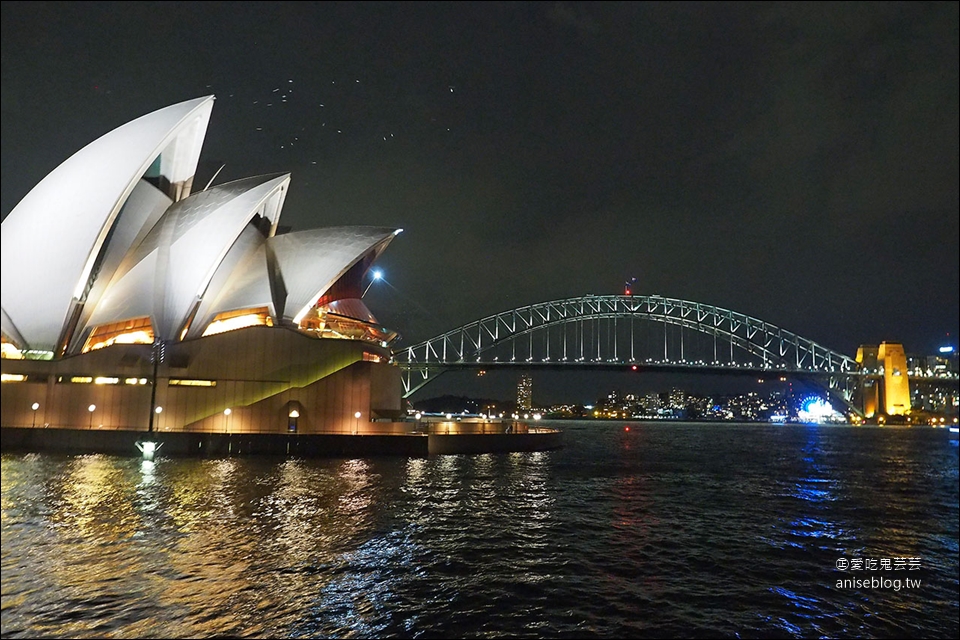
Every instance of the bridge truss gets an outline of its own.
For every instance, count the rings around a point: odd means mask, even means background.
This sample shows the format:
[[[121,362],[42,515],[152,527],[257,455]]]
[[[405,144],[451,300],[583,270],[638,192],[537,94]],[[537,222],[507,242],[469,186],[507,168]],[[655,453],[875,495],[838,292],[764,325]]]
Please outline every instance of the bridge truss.
[[[711,305],[659,296],[612,295],[580,297],[540,303],[498,313],[462,326],[425,341],[394,352],[394,360],[402,366],[405,398],[411,395],[441,373],[451,369],[512,367],[521,368],[546,367],[637,368],[679,371],[732,372],[788,375],[820,379],[828,390],[850,407],[853,386],[850,379],[857,377],[857,363],[849,357],[759,319]]]

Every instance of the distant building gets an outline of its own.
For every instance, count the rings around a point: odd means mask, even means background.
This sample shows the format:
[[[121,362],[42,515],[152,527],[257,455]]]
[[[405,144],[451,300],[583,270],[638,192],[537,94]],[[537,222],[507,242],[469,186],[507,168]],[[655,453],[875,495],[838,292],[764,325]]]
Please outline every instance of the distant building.
[[[521,411],[529,411],[532,407],[532,377],[527,374],[523,374],[520,379],[517,386],[517,408]]]
[[[942,380],[957,379],[958,369],[958,353],[951,347],[943,347],[937,355],[908,355],[907,360],[911,383],[911,408],[914,413],[920,412],[928,414],[925,419],[932,422],[938,415],[941,419],[949,415],[956,416],[960,405],[960,393],[955,386],[941,384]],[[922,420],[925,416],[917,416]]]
[[[661,401],[658,393],[654,392],[648,392],[644,397],[641,404],[642,409],[646,415],[655,415],[661,407]]]
[[[683,410],[686,406],[686,394],[684,390],[675,388],[669,392],[668,403],[669,408],[676,410]]]

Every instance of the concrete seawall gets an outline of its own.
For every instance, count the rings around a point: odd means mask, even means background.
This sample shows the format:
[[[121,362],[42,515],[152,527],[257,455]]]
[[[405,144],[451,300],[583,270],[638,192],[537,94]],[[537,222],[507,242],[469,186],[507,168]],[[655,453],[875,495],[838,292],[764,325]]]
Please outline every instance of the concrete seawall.
[[[162,456],[190,456],[213,457],[233,455],[288,455],[310,457],[428,456],[427,436],[421,435],[366,435],[314,434],[291,435],[281,434],[239,434],[168,432],[154,432],[151,437],[144,431],[112,430],[45,429],[2,427],[2,451],[36,451],[74,453],[101,453],[140,456],[136,442],[149,439],[162,444],[156,454]]]
[[[444,454],[472,454],[556,449],[562,446],[562,432],[555,430],[538,430],[527,433],[505,434],[428,434],[377,435],[311,434],[230,434],[203,432],[156,432],[149,434],[145,431],[34,428],[22,427],[1,427],[0,432],[0,446],[3,452],[21,451],[71,453],[99,453],[127,456],[140,456],[136,443],[149,439],[162,444],[157,452],[158,456],[184,456],[217,457],[235,455],[270,455],[310,457],[361,457],[384,456],[419,457]]]

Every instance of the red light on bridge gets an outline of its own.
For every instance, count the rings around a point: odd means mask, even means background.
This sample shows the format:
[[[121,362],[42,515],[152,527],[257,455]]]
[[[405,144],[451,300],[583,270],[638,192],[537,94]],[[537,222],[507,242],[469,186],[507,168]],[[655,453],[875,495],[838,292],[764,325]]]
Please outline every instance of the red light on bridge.
[[[632,365],[631,368],[632,371],[637,371],[638,369],[637,365]]]
[[[629,426],[625,426],[624,428],[625,432],[629,432],[630,431],[630,427]]]

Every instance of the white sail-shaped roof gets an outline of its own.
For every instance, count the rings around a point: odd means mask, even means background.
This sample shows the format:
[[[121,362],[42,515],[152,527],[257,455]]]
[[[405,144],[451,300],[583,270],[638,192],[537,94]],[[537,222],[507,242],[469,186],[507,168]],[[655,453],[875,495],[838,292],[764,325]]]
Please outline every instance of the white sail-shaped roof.
[[[277,269],[286,290],[286,297],[282,313],[282,319],[298,323],[303,316],[334,283],[371,250],[382,250],[400,231],[395,229],[378,227],[346,226],[302,231],[275,236],[267,240],[267,248],[275,257]]]
[[[235,242],[254,219],[263,220],[268,233],[275,227],[290,180],[289,174],[248,178],[218,186],[193,195],[170,206],[159,222],[127,256],[88,322],[91,327],[149,315],[155,336],[163,340],[177,339],[194,309],[200,302],[221,262]]]
[[[96,309],[102,296],[107,290],[123,260],[134,246],[138,245],[159,220],[172,203],[170,198],[147,180],[141,179],[136,186],[124,205],[110,235],[109,241],[103,251],[103,258],[97,269],[98,274],[87,296],[75,331],[67,353],[74,353],[80,350],[84,336],[83,329]]]
[[[274,286],[267,260],[265,239],[253,226],[248,226],[230,249],[210,283],[188,332],[187,338],[199,337],[218,314],[233,311],[266,307],[273,318],[278,317],[275,301],[278,297],[282,298],[282,282]]]
[[[89,291],[101,253],[122,208],[142,177],[150,173],[160,184],[179,185],[174,196],[180,196],[189,191],[213,104],[213,95],[164,108],[130,122],[108,133],[80,150],[51,172],[19,202],[3,222],[0,246],[0,304],[3,310],[4,332],[9,336],[19,335],[24,348],[56,350],[76,305]]]
[[[162,109],[117,128],[77,152],[43,179],[9,214],[2,225],[0,323],[4,336],[23,350],[52,351],[57,357],[81,353],[92,335],[97,337],[96,348],[122,340],[150,340],[148,331],[126,332],[132,321],[147,318],[155,340],[174,341],[200,337],[217,316],[248,310],[270,313],[275,324],[296,325],[319,300],[328,312],[372,321],[372,315],[359,300],[362,275],[400,230],[377,227],[333,227],[274,236],[291,179],[288,173],[242,179],[190,195],[199,155],[213,106],[212,95]]]

